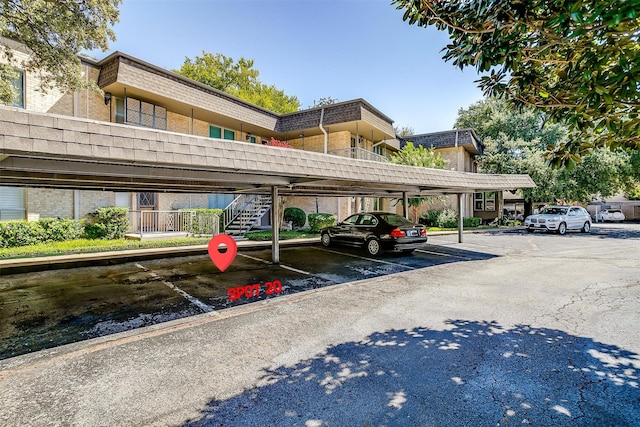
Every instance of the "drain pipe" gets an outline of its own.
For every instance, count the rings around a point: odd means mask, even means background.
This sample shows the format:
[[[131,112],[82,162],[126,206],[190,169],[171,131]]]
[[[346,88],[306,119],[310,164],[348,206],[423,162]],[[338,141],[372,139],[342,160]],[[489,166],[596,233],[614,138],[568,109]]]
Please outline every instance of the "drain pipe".
[[[326,131],[323,126],[323,121],[325,108],[322,108],[319,126],[320,129],[324,135],[324,154],[328,154],[328,135]]]

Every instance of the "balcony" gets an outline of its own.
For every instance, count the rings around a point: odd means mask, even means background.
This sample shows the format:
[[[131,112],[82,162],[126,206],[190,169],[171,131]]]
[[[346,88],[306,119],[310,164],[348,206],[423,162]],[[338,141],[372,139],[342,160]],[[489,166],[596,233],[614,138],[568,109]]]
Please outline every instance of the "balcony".
[[[329,151],[328,154],[355,159],[367,160],[379,162],[386,162],[390,161],[386,157],[376,153],[360,148],[347,148],[337,150]]]

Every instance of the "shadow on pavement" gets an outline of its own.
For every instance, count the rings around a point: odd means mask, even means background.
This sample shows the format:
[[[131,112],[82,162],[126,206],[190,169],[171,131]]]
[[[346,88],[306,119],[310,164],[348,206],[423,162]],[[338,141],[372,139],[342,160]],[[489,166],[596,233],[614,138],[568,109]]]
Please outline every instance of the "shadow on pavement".
[[[403,331],[395,330],[373,334],[364,341],[337,345],[318,356],[291,367],[281,367],[265,373],[261,385],[228,400],[209,402],[200,420],[188,420],[184,426],[271,425],[304,426],[346,425],[351,426],[413,425],[446,426],[555,425],[640,426],[640,386],[638,378],[640,359],[638,355],[616,347],[551,329],[536,329],[521,325],[507,330],[494,322],[450,321],[451,330],[440,331],[420,328]]]

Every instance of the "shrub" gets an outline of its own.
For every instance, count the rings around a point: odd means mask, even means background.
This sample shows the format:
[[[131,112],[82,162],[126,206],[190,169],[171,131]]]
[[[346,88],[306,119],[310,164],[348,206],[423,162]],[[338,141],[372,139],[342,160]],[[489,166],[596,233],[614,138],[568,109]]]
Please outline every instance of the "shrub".
[[[6,248],[24,246],[34,245],[42,243],[64,241],[77,239],[82,235],[83,225],[83,220],[76,220],[56,218],[43,218],[37,221],[29,222],[22,220],[4,222],[0,223],[0,247]]]
[[[46,240],[43,242],[57,242],[73,240],[81,238],[84,230],[84,220],[75,220],[63,218],[43,218],[38,221],[44,230]]]
[[[304,227],[307,218],[306,214],[302,209],[295,207],[287,207],[284,211],[284,221],[287,222],[291,221],[294,228],[300,228]]]
[[[423,224],[430,227],[437,227],[438,221],[438,219],[441,213],[441,210],[429,210],[419,218],[419,223]]]
[[[463,221],[463,227],[466,228],[472,228],[477,227],[482,223],[482,219],[478,217],[472,217],[468,218],[464,218]]]
[[[318,233],[322,228],[334,225],[337,219],[336,215],[328,213],[312,213],[308,215],[309,224],[311,232]]]
[[[217,209],[199,208],[194,209],[179,209],[182,211],[189,211],[196,212],[189,224],[185,224],[185,230],[192,234],[199,235],[214,235],[214,218],[217,217],[219,225],[218,231],[222,231],[224,226],[223,221],[223,209],[215,208]]]
[[[97,208],[95,212],[87,215],[88,219],[88,223],[85,227],[85,236],[90,239],[99,239],[112,240],[123,239],[130,225],[127,208],[115,207],[104,207],[102,208]]]
[[[446,209],[442,210],[430,210],[424,215],[420,217],[419,222],[427,226],[433,227],[446,228],[458,228],[458,223],[457,212],[450,209]]]

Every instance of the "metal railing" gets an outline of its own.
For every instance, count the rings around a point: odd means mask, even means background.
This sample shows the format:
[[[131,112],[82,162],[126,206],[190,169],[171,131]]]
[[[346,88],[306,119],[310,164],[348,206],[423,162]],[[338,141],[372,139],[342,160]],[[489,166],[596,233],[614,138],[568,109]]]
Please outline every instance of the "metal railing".
[[[354,159],[368,160],[380,162],[386,162],[390,161],[386,157],[376,153],[361,148],[351,147],[353,148],[348,148],[330,151],[327,153],[330,154],[335,155],[343,157],[348,157]]]
[[[131,232],[142,235],[145,234],[152,234],[182,232],[194,235],[214,235],[219,234],[220,225],[219,216],[213,213],[199,212],[192,210],[165,211],[155,210],[139,210],[137,211],[130,211]]]

